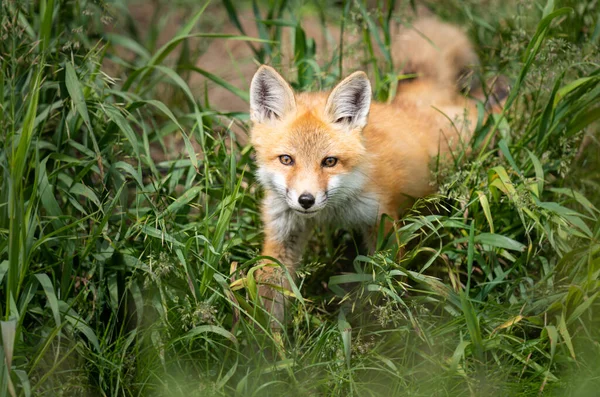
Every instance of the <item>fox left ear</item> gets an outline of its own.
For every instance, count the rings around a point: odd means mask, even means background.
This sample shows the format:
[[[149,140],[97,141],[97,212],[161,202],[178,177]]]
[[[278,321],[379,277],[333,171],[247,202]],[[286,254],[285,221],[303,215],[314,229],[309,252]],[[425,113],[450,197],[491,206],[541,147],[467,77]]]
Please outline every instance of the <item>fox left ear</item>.
[[[359,71],[350,75],[336,86],[328,97],[325,110],[326,115],[330,118],[331,122],[338,124],[343,124],[348,126],[352,129],[363,129],[367,123],[367,119],[370,108],[371,98],[371,86],[367,76],[364,72]]]
[[[289,112],[295,111],[296,107],[294,94],[291,88],[284,78],[271,67],[266,65],[262,65],[255,74],[252,80],[250,88],[250,116],[252,121],[256,123],[263,123],[281,119]]]

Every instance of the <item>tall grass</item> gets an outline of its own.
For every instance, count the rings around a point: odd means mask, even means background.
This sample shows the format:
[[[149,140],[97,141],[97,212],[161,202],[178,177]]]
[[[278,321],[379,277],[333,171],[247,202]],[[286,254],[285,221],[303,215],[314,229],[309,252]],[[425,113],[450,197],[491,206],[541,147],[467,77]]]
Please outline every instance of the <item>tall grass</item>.
[[[341,230],[316,230],[295,287],[288,328],[272,334],[268,316],[259,303],[252,267],[260,260],[261,228],[258,206],[261,194],[253,176],[252,150],[237,127],[247,125],[247,113],[223,113],[188,82],[195,73],[237,96],[247,100],[246,87],[237,87],[198,64],[197,40],[238,40],[249,44],[258,63],[285,64],[282,48],[293,44],[293,85],[298,89],[328,88],[347,72],[342,61],[357,56],[374,78],[374,97],[384,102],[394,96],[400,66],[390,63],[390,25],[398,20],[410,25],[414,2],[289,2],[285,0],[240,2],[154,4],[152,25],[144,32],[128,14],[126,4],[50,1],[2,3],[0,38],[0,299],[2,303],[0,395],[243,395],[394,395],[594,395],[600,383],[600,299],[598,128],[600,91],[599,12],[594,2],[490,3],[488,12],[474,1],[428,4],[436,14],[467,27],[482,56],[482,80],[502,72],[513,84],[503,113],[479,122],[467,161],[437,172],[441,193],[416,202],[389,239],[381,234],[376,255],[361,255],[351,233]],[[323,54],[303,24],[307,13],[338,29],[338,47]],[[202,29],[218,14],[240,32],[224,34]],[[161,40],[160,27],[170,23],[173,11],[187,15],[171,37]],[[361,34],[360,52],[345,39],[349,32]],[[243,22],[250,15],[259,35],[252,37]],[[180,142],[180,153],[173,153],[173,140]],[[406,253],[399,261],[398,246]]]

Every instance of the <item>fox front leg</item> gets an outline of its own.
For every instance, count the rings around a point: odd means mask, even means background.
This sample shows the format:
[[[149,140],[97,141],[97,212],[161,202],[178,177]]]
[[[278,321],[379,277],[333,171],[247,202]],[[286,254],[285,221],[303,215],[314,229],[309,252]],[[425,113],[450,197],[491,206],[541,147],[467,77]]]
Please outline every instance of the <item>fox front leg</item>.
[[[275,214],[263,209],[263,219],[265,226],[265,240],[262,255],[275,258],[284,265],[292,277],[294,277],[296,268],[306,244],[307,225],[288,211],[284,213]],[[278,266],[265,266],[257,271],[257,280],[260,284],[258,292],[263,301],[266,310],[273,315],[272,328],[278,328],[283,323],[286,304],[284,294],[271,286],[281,287],[286,290],[290,290],[290,284],[283,269]],[[263,263],[269,263],[266,259]]]

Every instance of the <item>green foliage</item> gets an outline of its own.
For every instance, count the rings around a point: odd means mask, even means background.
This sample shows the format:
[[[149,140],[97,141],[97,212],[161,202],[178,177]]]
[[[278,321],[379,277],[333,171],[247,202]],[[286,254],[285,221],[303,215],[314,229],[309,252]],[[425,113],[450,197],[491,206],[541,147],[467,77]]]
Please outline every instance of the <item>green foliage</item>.
[[[326,2],[254,1],[242,7],[239,2],[155,4],[151,25],[144,33],[121,3],[46,1],[0,3],[0,263],[1,343],[0,395],[300,395],[555,395],[592,396],[600,385],[600,256],[598,124],[600,99],[599,12],[594,2],[490,3],[493,12],[473,1],[429,3],[435,13],[467,27],[483,59],[482,76],[502,72],[513,84],[504,112],[478,124],[471,154],[450,168],[437,170],[441,193],[418,201],[390,236],[379,235],[379,252],[371,256],[358,255],[352,235],[342,230],[317,230],[292,291],[288,327],[278,333],[269,330],[269,317],[258,301],[253,267],[261,258],[260,192],[252,174],[251,149],[231,126],[246,126],[247,114],[220,112],[191,87],[189,78],[197,74],[246,101],[247,91],[198,65],[197,40],[236,40],[250,46],[257,61],[281,65],[285,46],[292,45],[293,86],[301,90],[329,88],[344,74],[344,57],[359,57],[375,79],[375,97],[382,102],[392,98],[399,78],[390,53],[390,25],[395,19],[409,24],[414,2],[367,1]],[[308,13],[340,32],[338,46],[322,55],[303,20]],[[158,36],[171,19],[170,9],[184,13],[183,23],[163,43]],[[240,35],[203,29],[219,12]],[[362,54],[343,40],[349,31],[360,33]],[[251,37],[242,25],[243,15],[251,15],[259,35]],[[181,141],[181,153],[165,157],[173,139]],[[126,22],[126,29],[113,28],[116,17]]]

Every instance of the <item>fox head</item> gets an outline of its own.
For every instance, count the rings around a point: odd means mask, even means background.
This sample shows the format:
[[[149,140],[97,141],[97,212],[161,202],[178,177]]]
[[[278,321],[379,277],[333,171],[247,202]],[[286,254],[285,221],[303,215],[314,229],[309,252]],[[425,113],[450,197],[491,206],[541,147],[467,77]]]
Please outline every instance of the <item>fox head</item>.
[[[341,82],[329,93],[311,93],[295,94],[290,86],[273,68],[262,65],[252,79],[250,90],[250,116],[253,123],[251,139],[256,152],[259,179],[262,185],[294,211],[302,216],[310,217],[315,215],[328,206],[339,204],[352,195],[364,182],[364,174],[360,170],[366,154],[361,133],[366,124],[371,102],[371,86],[365,72],[355,72]]]

